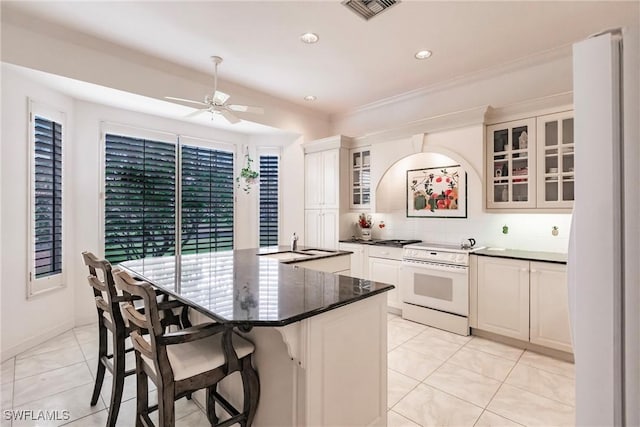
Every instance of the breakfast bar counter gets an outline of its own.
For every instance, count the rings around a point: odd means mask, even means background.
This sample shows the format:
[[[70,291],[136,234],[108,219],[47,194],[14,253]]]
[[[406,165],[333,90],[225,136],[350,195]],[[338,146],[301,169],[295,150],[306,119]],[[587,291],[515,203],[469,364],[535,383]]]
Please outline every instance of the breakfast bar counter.
[[[386,292],[394,288],[390,285],[302,267],[306,263],[284,262],[260,254],[264,250],[246,249],[213,253],[142,259],[119,264],[134,275],[169,293],[192,307],[192,323],[198,323],[212,320],[233,325],[256,346],[254,363],[260,377],[261,389],[260,401],[254,422],[254,426],[386,425],[387,369]],[[234,374],[222,382],[220,389],[236,406],[242,403],[241,381]],[[337,253],[307,257],[317,263],[320,259],[350,255]]]

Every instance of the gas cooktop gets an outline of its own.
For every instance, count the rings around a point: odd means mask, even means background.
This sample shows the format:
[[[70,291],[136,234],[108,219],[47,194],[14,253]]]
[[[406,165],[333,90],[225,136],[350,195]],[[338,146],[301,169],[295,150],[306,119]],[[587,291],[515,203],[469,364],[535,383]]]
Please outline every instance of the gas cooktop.
[[[373,245],[377,245],[398,247],[402,247],[406,245],[420,243],[422,240],[406,240],[400,239],[378,240],[373,240],[367,241],[360,239],[354,239],[356,238],[348,240],[341,240],[341,242],[348,243],[353,243]]]

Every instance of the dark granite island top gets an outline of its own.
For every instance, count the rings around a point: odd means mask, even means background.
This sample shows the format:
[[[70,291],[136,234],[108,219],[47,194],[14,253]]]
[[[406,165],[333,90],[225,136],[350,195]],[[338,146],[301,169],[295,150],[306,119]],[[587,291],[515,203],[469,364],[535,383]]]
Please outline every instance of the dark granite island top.
[[[264,253],[265,249],[246,249],[211,253],[141,259],[124,262],[119,265],[137,277],[141,278],[162,289],[206,315],[217,321],[243,327],[266,326],[284,326],[393,289],[392,285],[302,268],[294,263],[285,263],[257,254]],[[314,256],[313,259],[319,259],[337,255]],[[270,252],[277,252],[276,248],[270,248]],[[175,280],[178,274],[181,280]]]

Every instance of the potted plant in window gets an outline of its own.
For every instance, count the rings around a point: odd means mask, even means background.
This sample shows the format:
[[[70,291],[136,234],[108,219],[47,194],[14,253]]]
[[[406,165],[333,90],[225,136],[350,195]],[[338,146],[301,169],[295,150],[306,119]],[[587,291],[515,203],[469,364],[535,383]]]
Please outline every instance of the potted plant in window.
[[[240,174],[236,179],[236,181],[238,184],[238,188],[242,188],[242,189],[246,194],[250,193],[251,186],[256,183],[257,178],[259,177],[259,173],[251,168],[251,165],[253,161],[247,152],[245,155],[245,166],[241,169]]]

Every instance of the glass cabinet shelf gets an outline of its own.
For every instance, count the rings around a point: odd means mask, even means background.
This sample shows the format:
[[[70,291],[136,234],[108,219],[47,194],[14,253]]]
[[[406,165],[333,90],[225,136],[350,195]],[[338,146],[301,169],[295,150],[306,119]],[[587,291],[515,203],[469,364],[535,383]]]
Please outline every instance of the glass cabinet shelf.
[[[350,204],[352,209],[367,208],[371,202],[371,154],[369,146],[357,149],[353,149],[350,156],[351,162],[351,199]]]

